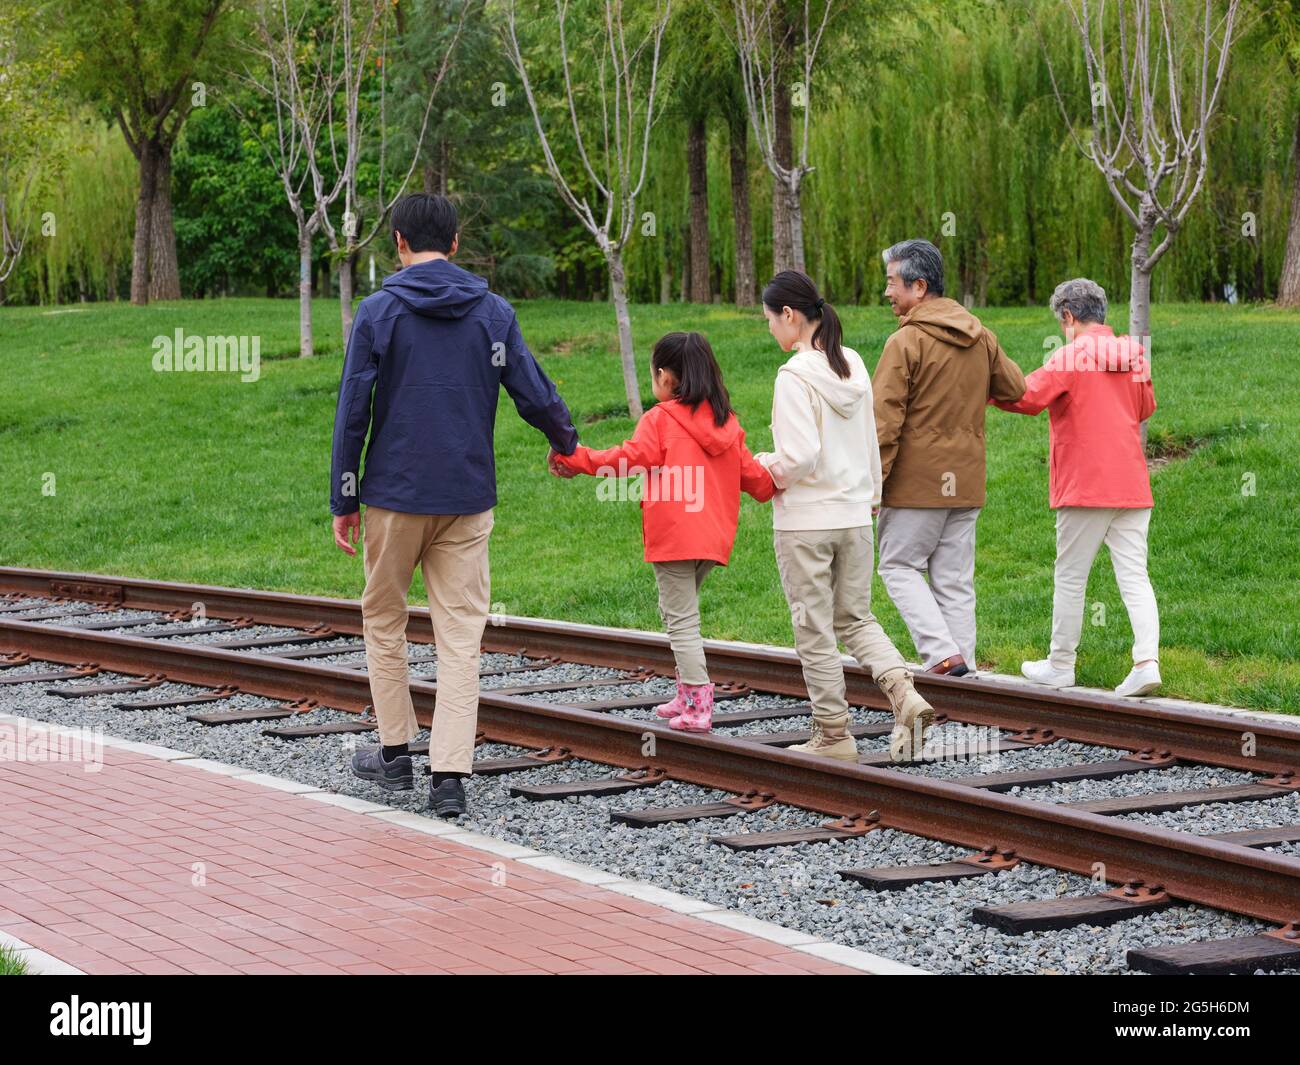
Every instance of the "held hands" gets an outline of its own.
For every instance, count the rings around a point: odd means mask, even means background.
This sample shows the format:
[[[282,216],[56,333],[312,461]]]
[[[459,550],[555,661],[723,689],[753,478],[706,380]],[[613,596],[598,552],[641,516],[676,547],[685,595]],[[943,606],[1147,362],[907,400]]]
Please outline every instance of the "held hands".
[[[335,544],[348,555],[356,556],[357,552],[353,544],[360,542],[361,536],[361,529],[360,512],[356,511],[350,514],[333,517],[333,531]]]
[[[547,462],[549,472],[554,476],[566,479],[570,479],[577,476],[577,471],[571,469],[562,464],[559,460],[560,456],[553,448],[548,451]]]

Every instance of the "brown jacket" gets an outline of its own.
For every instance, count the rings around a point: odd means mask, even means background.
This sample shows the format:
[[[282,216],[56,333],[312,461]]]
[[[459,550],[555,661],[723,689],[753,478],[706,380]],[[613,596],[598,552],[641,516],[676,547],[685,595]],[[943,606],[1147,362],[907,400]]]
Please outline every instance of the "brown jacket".
[[[934,297],[924,300],[899,321],[899,329],[888,338],[873,377],[874,405],[883,479],[882,506],[924,508],[983,506],[985,499],[985,416],[988,399],[1011,403],[1023,397],[1026,385],[1022,371],[1002,350],[995,336],[958,302],[945,297]]]

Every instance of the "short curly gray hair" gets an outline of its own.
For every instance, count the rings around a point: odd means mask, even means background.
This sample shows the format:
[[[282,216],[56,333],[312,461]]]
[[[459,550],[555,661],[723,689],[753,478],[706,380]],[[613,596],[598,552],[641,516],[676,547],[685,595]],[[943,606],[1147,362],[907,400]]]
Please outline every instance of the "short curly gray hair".
[[[1108,304],[1107,297],[1104,289],[1094,281],[1084,278],[1077,278],[1063,282],[1056,287],[1050,299],[1050,307],[1055,316],[1060,319],[1063,311],[1068,310],[1078,322],[1104,323]]]

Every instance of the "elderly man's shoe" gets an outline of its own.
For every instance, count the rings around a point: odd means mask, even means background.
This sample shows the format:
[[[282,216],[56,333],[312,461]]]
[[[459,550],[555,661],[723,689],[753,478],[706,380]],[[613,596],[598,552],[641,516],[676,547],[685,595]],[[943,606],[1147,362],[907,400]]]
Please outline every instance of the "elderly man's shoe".
[[[960,655],[953,655],[929,668],[927,672],[935,674],[957,677],[964,676],[971,672],[964,658]]]

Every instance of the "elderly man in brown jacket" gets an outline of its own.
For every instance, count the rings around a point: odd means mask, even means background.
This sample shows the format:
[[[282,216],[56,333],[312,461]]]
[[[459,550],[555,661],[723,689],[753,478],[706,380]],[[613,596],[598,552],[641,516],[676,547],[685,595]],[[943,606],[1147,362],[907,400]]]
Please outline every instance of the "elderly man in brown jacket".
[[[976,521],[985,500],[985,411],[989,399],[1013,403],[1025,394],[1025,376],[1001,349],[995,336],[959,303],[944,296],[942,255],[926,240],[906,240],[883,252],[888,280],[885,295],[900,323],[886,343],[873,377],[875,419],[880,448],[883,487],[878,529],[880,577],[909,630],[926,670],[958,676],[974,671],[976,630],[974,576]]]

